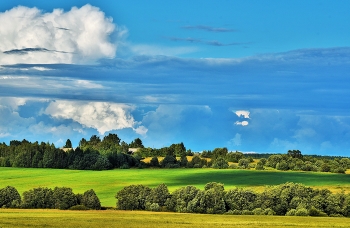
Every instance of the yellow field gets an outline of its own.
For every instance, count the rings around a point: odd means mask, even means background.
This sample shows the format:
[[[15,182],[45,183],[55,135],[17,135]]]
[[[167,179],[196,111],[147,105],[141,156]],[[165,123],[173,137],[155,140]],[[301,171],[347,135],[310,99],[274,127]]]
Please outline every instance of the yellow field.
[[[317,227],[349,227],[350,218],[312,217],[300,217],[278,216],[245,216],[223,215],[188,214],[180,213],[151,212],[137,211],[119,211],[115,210],[99,211],[70,211],[48,210],[34,210],[4,209],[0,209],[0,228],[11,227],[76,227],[140,227],[151,228],[158,227],[189,227],[194,228],[198,227],[202,228],[209,227],[238,227],[236,228],[245,227],[253,228],[270,227],[306,227],[310,228]]]

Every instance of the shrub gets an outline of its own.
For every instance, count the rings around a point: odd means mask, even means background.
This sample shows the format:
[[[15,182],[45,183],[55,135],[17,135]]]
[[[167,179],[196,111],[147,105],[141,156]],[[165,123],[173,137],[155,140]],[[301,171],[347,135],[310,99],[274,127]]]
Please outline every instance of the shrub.
[[[254,212],[252,211],[247,210],[243,210],[242,213],[242,215],[254,215]]]
[[[295,211],[295,216],[308,216],[309,214],[307,209],[305,208],[300,208]]]
[[[228,168],[231,169],[238,169],[238,166],[235,164],[230,164]]]
[[[255,215],[264,215],[264,210],[260,208],[256,208],[252,211],[254,214]]]
[[[276,214],[275,211],[270,208],[266,208],[264,211],[264,215],[275,215]]]
[[[225,214],[234,215],[241,215],[242,213],[242,211],[240,210],[233,209],[235,210],[230,210]]]
[[[293,209],[289,210],[286,214],[286,216],[295,216],[296,213],[296,209]]]
[[[90,209],[83,205],[76,205],[71,207],[70,206],[69,210],[88,210]]]

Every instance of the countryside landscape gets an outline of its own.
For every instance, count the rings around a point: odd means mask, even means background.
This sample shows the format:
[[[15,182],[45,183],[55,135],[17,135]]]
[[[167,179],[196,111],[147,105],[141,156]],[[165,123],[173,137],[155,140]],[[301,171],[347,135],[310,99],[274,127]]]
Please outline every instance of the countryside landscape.
[[[0,227],[250,227],[349,227],[350,211],[350,41],[349,20],[350,1],[306,0],[285,1],[233,0],[228,1],[200,0],[127,0],[62,0],[58,1],[13,0],[0,2]]]

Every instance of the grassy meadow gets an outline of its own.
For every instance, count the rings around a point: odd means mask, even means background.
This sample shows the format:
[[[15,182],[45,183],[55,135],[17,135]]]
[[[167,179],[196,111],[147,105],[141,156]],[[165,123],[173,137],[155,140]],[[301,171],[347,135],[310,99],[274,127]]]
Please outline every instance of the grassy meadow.
[[[248,187],[258,191],[263,190],[264,186],[281,184],[287,182],[303,183],[308,186],[319,188],[327,188],[334,192],[338,192],[342,190],[346,192],[350,192],[350,175],[346,174],[317,173],[311,172],[301,172],[287,171],[289,172],[274,171],[236,170],[228,169],[222,170],[206,168],[196,169],[119,169],[103,171],[70,170],[58,169],[11,168],[10,168],[0,168],[0,189],[9,185],[15,187],[21,194],[26,191],[36,187],[71,187],[75,193],[82,193],[87,190],[94,189],[100,199],[103,206],[111,207],[115,207],[116,201],[115,196],[116,192],[126,186],[133,184],[142,184],[150,187],[154,187],[164,182],[171,191],[183,186],[192,185],[202,189],[206,183],[214,181],[224,183],[226,190],[236,187]]]
[[[189,227],[194,228],[198,227],[202,228],[209,227],[248,227],[252,228],[269,227],[306,227],[310,228],[329,227],[349,227],[349,218],[315,217],[275,216],[260,216],[256,215],[250,216],[221,215],[203,214],[170,213],[160,212],[136,211],[119,211],[115,210],[99,211],[70,211],[48,210],[38,209],[34,210],[28,209],[24,210],[14,209],[0,209],[0,228],[11,227],[11,228],[20,227],[75,227],[73,228],[82,227],[149,227]]]

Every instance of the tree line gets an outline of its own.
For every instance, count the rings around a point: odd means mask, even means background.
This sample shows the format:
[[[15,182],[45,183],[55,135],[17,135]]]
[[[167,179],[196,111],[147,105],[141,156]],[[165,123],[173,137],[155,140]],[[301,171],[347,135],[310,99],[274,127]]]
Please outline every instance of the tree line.
[[[37,142],[32,143],[24,139],[23,141],[12,140],[8,146],[4,143],[0,144],[0,166],[5,167],[46,168],[57,168],[87,170],[104,170],[118,168],[126,169],[134,167],[139,168],[155,167],[164,168],[205,168],[210,167],[220,169],[251,169],[262,170],[270,168],[281,170],[308,171],[343,173],[350,168],[350,158],[341,157],[303,156],[299,150],[290,150],[285,154],[271,154],[267,157],[256,154],[251,154],[247,155],[237,151],[233,152],[229,152],[227,148],[216,148],[213,150],[206,150],[199,153],[193,153],[189,148],[188,151],[182,142],[158,149],[154,148],[144,147],[141,139],[137,138],[129,144],[123,141],[115,134],[109,134],[101,138],[95,135],[91,136],[89,140],[81,139],[78,147],[74,149],[69,139],[66,141],[65,148],[56,148],[53,143]],[[142,160],[147,157],[151,157],[150,163],[146,163]],[[137,152],[129,152],[130,148],[138,148]],[[259,161],[255,164],[253,157],[259,157]],[[187,156],[192,156],[190,162]]]
[[[59,209],[64,210],[68,209],[75,210],[86,210],[90,209],[99,210],[101,209],[101,204],[99,199],[93,189],[86,191],[82,194],[74,194],[71,188],[65,187],[55,187],[54,189],[43,187],[34,188],[28,191],[23,192],[23,197],[21,197],[16,188],[11,186],[7,186],[7,187],[0,189],[0,208],[13,208],[36,209]]]
[[[166,211],[188,213],[222,214],[243,215],[275,215],[298,216],[350,216],[350,194],[338,193],[333,195],[328,189],[315,189],[296,183],[287,183],[279,185],[266,187],[264,191],[260,193],[248,189],[240,188],[236,188],[226,191],[223,184],[214,182],[210,182],[205,185],[204,190],[200,190],[194,186],[188,186],[177,189],[171,194],[166,185],[162,184],[154,188],[150,188],[143,185],[132,185],[125,187],[116,194],[117,204],[116,202],[117,209],[128,210]]]

